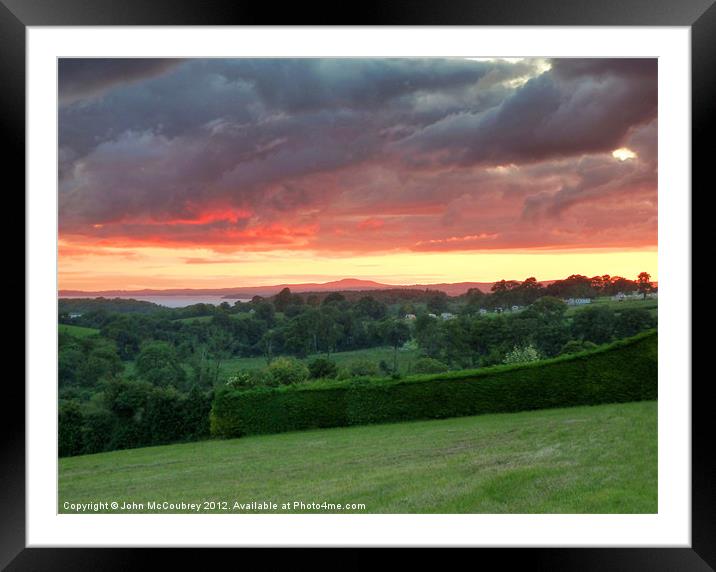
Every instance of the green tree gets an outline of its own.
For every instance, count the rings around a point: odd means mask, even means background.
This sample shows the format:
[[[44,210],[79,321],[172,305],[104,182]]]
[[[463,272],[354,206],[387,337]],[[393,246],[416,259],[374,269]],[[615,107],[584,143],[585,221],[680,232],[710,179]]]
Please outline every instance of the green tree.
[[[637,281],[637,287],[639,292],[643,295],[643,299],[645,299],[648,293],[652,292],[653,288],[651,281],[651,277],[649,273],[645,272],[641,272],[638,276]]]
[[[255,317],[265,322],[268,328],[274,327],[275,322],[275,310],[273,305],[268,302],[262,301],[255,306]]]
[[[444,363],[436,359],[428,357],[420,357],[415,363],[412,370],[416,373],[429,374],[447,372],[450,367]]]
[[[446,294],[442,292],[434,292],[427,301],[427,305],[428,311],[435,314],[439,314],[446,311],[448,308],[448,298]]]
[[[335,351],[336,347],[341,339],[343,332],[339,321],[340,315],[340,311],[335,303],[325,304],[325,300],[319,315],[319,321],[317,327],[317,335],[319,347],[326,353],[326,358],[330,358],[331,352]]]
[[[377,320],[383,319],[387,313],[387,309],[386,305],[370,296],[364,296],[355,305],[354,309],[357,316]]]
[[[281,312],[285,312],[289,306],[304,304],[302,299],[299,295],[292,294],[289,288],[285,287],[274,297],[273,302],[276,311]]]
[[[331,304],[338,303],[345,301],[345,296],[338,292],[331,292],[324,298],[322,304],[327,305]]]
[[[83,417],[78,403],[72,401],[63,403],[59,406],[58,426],[58,453],[60,457],[82,454],[83,446],[83,437],[82,433],[83,425]]]
[[[349,377],[369,377],[378,375],[379,370],[377,365],[372,361],[366,358],[362,358],[349,362],[344,369],[340,371],[338,377],[342,379]]]
[[[174,348],[170,343],[159,341],[144,343],[135,363],[135,371],[140,378],[158,387],[172,386],[177,387],[182,387],[186,380],[186,372],[179,362]]]
[[[597,305],[588,307],[575,313],[572,324],[573,333],[575,338],[590,341],[598,344],[608,343],[613,337],[615,329],[615,314],[609,307]]]
[[[415,338],[420,348],[425,355],[435,358],[439,357],[441,346],[440,329],[438,320],[426,314],[420,314],[415,321]]]
[[[307,380],[310,373],[308,367],[302,362],[294,358],[288,357],[280,357],[271,362],[267,369],[275,384],[280,385],[288,385],[300,383]]]
[[[569,327],[565,315],[567,308],[566,304],[560,299],[545,295],[537,300],[518,316],[513,319],[518,322],[524,322],[528,327],[528,338],[544,356],[556,356],[570,337]]]
[[[326,378],[335,378],[338,370],[334,361],[319,357],[312,360],[308,365],[310,377],[315,379]]]
[[[393,348],[394,357],[393,362],[393,372],[397,374],[398,368],[398,348],[408,340],[410,339],[410,330],[408,325],[402,320],[388,319],[382,323],[381,330],[385,343]]]
[[[77,386],[89,388],[97,386],[100,381],[112,379],[119,375],[123,370],[124,366],[117,353],[114,343],[100,337],[94,336],[78,341],[77,345],[63,346],[59,349],[59,379],[61,386],[68,376]],[[73,373],[68,372],[69,367],[74,367]],[[81,352],[82,357],[78,359],[77,351]]]
[[[615,330],[616,337],[621,338],[630,337],[642,331],[652,328],[656,326],[656,320],[646,308],[628,308],[621,311],[616,317]]]

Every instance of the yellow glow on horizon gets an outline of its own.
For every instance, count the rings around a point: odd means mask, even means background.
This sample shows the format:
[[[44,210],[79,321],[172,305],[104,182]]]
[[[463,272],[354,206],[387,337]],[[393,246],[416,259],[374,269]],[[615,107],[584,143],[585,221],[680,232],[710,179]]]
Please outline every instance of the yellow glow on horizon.
[[[530,276],[543,280],[560,279],[572,274],[595,275],[610,274],[635,279],[639,272],[645,271],[658,281],[657,250],[653,248],[623,250],[605,249],[497,251],[432,253],[410,252],[346,256],[318,254],[304,251],[222,254],[203,249],[135,248],[129,256],[120,251],[82,256],[59,256],[59,289],[92,290],[191,288],[223,288],[287,283],[326,282],[344,278],[359,278],[397,285],[466,282],[490,282],[502,279],[522,280]]]
[[[620,161],[624,161],[638,157],[635,152],[627,148],[618,148],[612,152],[612,156]]]

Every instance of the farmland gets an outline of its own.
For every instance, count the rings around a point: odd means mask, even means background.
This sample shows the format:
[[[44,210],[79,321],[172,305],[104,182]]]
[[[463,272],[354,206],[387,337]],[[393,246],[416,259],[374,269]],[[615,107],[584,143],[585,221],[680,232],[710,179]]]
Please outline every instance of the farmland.
[[[68,324],[58,324],[58,332],[71,335],[80,338],[82,338],[99,334],[100,330],[96,328],[85,327]]]
[[[587,307],[592,307],[596,306],[607,307],[617,312],[629,309],[645,309],[649,311],[652,316],[657,317],[658,313],[658,300],[649,298],[647,299],[627,299],[620,301],[615,300],[610,297],[597,297]],[[572,316],[576,313],[585,308],[585,306],[570,306],[565,315]]]
[[[652,300],[613,301],[606,287],[594,288],[591,280],[573,276],[543,288],[531,279],[506,283],[489,294],[472,291],[464,296],[451,297],[440,292],[404,290],[349,294],[330,292],[321,299],[292,293],[287,287],[271,298],[218,306],[202,303],[180,308],[163,308],[151,303],[118,299],[73,299],[69,305],[61,301],[58,319],[62,326],[58,350],[60,453],[62,457],[204,439],[210,435],[209,412],[216,396],[224,389],[235,391],[258,390],[269,395],[275,388],[316,388],[332,381],[357,385],[369,380],[407,381],[415,376],[483,370],[496,366],[535,362],[547,364],[550,359],[579,355],[656,328],[656,317],[643,304],[655,305]],[[381,418],[380,422],[454,416],[448,411],[433,416],[426,400],[420,415]],[[594,303],[576,308],[549,293],[580,298],[582,291],[593,294]],[[653,399],[650,395],[631,396],[605,396],[597,403]],[[552,402],[553,408],[594,402],[572,399]],[[515,408],[497,409],[464,410],[460,415],[520,410]],[[392,400],[371,408],[388,411],[397,406]],[[330,411],[323,411],[329,418],[344,419],[340,408]],[[292,429],[343,424],[312,425],[303,421]],[[523,409],[536,409],[535,403],[525,403]],[[303,400],[303,395],[291,393],[291,399]],[[522,388],[526,396],[537,386]]]
[[[226,501],[231,506],[234,501],[291,501],[365,504],[365,509],[352,512],[387,513],[657,513],[657,402],[640,402],[503,414],[496,414],[440,420],[316,430],[135,449],[59,459],[59,512],[67,512],[63,504],[102,500],[144,503],[150,501]]]

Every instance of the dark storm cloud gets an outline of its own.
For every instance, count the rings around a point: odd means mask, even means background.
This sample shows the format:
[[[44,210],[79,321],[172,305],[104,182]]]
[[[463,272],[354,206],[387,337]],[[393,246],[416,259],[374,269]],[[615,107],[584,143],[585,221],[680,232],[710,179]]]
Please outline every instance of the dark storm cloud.
[[[294,227],[307,229],[302,236],[325,249],[344,244],[383,247],[390,241],[423,249],[493,247],[533,239],[507,227],[528,222],[539,236],[539,221],[558,218],[569,209],[640,188],[656,193],[656,66],[654,60],[553,60],[549,71],[539,59],[514,62],[453,59],[296,60],[239,59],[223,60],[62,60],[59,85],[65,97],[59,111],[60,232],[64,234],[183,243],[221,244],[223,248],[238,243],[285,244]],[[617,163],[609,153],[626,144],[638,154],[638,160]],[[394,219],[372,219],[393,213]]]
[[[657,186],[656,151],[657,124],[654,122],[635,131],[627,142],[628,148],[638,153],[636,158],[623,161],[615,161],[611,155],[589,156],[581,158],[571,170],[575,181],[563,184],[556,192],[541,192],[527,197],[524,202],[523,215],[527,220],[542,217],[558,217],[566,210],[575,205],[626,194],[633,196],[641,194],[652,195]]]
[[[652,121],[657,111],[656,60],[554,60],[552,70],[530,80],[494,108],[485,112],[456,114],[430,125],[399,143],[400,148],[417,156],[413,157],[415,164],[491,164],[528,162],[587,153],[599,153],[619,147],[632,128]]]
[[[162,73],[182,63],[183,59],[106,59],[102,58],[90,59],[60,58],[58,64],[59,97],[62,105],[101,94],[115,86],[151,77]]]
[[[464,60],[432,60],[410,59],[400,60],[372,59],[275,59],[271,60],[241,60],[234,64],[226,67],[226,76],[231,79],[239,79],[253,84],[259,97],[270,106],[291,112],[332,108],[371,109],[385,104],[392,99],[422,91],[448,90],[475,83],[492,71],[495,66],[482,62],[472,62]]]

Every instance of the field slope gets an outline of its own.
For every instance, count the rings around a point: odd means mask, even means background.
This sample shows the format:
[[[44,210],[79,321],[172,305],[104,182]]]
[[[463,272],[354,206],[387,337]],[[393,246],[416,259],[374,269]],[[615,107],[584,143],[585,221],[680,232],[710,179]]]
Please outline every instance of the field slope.
[[[68,324],[58,324],[58,329],[59,333],[63,333],[68,334],[81,338],[95,335],[99,334],[100,330],[98,329]]]
[[[657,513],[657,402],[649,401],[377,425],[324,429],[137,449],[59,459],[59,512],[71,512],[64,503],[169,501],[178,502],[227,501],[230,513],[235,500],[240,503],[259,501],[319,503],[364,503],[365,509],[348,512],[387,513]]]

